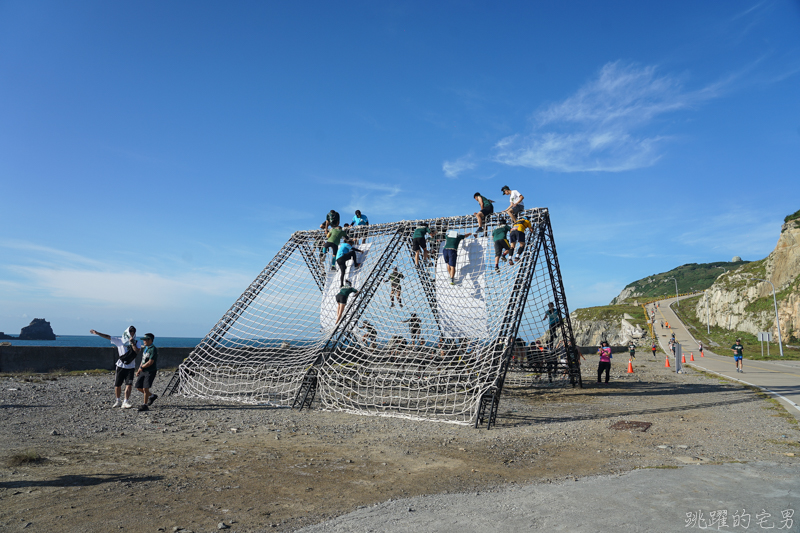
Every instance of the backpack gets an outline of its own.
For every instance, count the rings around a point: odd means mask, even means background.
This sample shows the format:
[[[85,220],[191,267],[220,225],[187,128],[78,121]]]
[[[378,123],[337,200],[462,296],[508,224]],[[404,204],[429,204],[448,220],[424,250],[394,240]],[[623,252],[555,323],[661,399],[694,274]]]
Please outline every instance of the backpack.
[[[338,226],[340,221],[340,217],[339,213],[334,210],[331,210],[326,217],[326,218],[330,225],[334,226]]]
[[[124,354],[119,356],[118,359],[124,364],[129,364],[135,360],[137,353],[133,350],[132,346],[128,346],[127,350]],[[131,341],[134,342],[136,341]]]

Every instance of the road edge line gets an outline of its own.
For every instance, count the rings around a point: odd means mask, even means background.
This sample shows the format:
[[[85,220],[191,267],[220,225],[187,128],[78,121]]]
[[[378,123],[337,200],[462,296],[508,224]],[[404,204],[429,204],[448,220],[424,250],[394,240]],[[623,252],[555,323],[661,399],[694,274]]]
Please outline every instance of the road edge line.
[[[753,387],[770,394],[785,401],[795,408],[800,412],[800,405],[778,393],[764,387],[749,383],[743,380],[725,375],[700,366],[693,363],[686,363],[687,366],[698,368],[706,372],[722,377],[722,378],[738,382]]]

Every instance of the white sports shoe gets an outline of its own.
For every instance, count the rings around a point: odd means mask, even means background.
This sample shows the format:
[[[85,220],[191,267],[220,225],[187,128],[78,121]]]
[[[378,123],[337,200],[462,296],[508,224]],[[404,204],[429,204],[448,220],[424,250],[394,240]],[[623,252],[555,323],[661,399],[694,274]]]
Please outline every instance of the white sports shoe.
[[[122,404],[122,402],[120,398],[116,398],[116,400],[112,407],[115,408],[120,407]]]
[[[124,409],[128,409],[133,407],[131,403],[128,402],[130,401],[125,400],[122,404],[121,408],[122,407]]]

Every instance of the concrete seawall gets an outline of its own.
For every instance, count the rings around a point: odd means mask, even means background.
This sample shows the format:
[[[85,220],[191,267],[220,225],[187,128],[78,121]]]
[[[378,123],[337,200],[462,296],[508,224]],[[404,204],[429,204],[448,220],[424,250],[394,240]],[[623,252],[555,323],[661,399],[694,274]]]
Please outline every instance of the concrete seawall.
[[[117,357],[117,348],[93,347],[62,347],[40,346],[0,346],[0,372],[49,372],[57,370],[64,370],[69,371],[103,369],[113,370]],[[190,354],[193,348],[158,348],[158,368],[175,368]],[[137,366],[141,358],[137,358]]]

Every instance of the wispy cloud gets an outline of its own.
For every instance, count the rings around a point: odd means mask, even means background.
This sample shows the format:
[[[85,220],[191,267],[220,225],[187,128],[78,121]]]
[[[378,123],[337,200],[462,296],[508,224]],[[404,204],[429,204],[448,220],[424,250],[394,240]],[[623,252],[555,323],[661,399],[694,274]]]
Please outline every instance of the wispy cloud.
[[[495,146],[495,161],[508,165],[562,172],[606,171],[617,172],[652,166],[662,157],[662,147],[671,137],[645,131],[660,117],[692,106],[718,95],[722,89],[732,78],[720,81],[696,91],[686,91],[677,77],[659,74],[655,66],[638,66],[617,61],[604,65],[596,78],[563,101],[551,105],[535,114],[533,131],[525,135],[518,134],[501,139]]]
[[[460,174],[468,170],[474,169],[476,165],[470,156],[465,156],[453,161],[444,161],[442,165],[442,169],[446,177],[452,179],[458,178]]]

